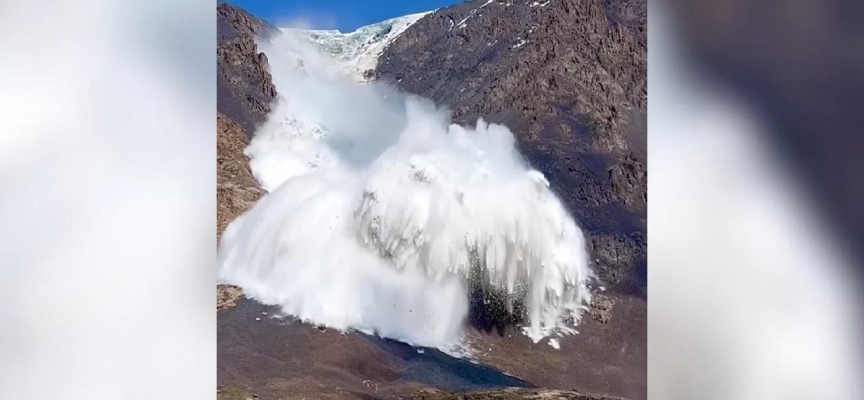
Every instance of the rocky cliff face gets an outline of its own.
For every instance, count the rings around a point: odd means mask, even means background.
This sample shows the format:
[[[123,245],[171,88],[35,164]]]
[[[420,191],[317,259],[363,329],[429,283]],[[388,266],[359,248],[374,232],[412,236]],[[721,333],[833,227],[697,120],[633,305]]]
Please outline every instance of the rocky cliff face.
[[[266,37],[277,32],[276,28],[250,15],[243,10],[223,2],[217,6],[218,18],[217,59],[218,69],[217,126],[217,241],[228,223],[252,206],[263,193],[251,173],[247,159],[243,152],[257,125],[264,121],[277,94],[269,73],[266,55],[258,52],[255,42],[256,37]]]
[[[276,28],[231,5],[223,3],[217,7],[217,180],[217,242],[229,223],[252,206],[263,194],[251,173],[247,158],[243,152],[257,125],[263,123],[277,94],[269,73],[266,55],[258,52],[255,42],[256,36],[266,36],[276,33]],[[239,288],[220,285],[218,289],[217,309],[223,309],[234,304],[241,294]]]
[[[232,5],[222,3],[217,8],[217,111],[240,125],[249,137],[253,134],[257,125],[263,122],[270,110],[270,103],[275,99],[277,94],[269,72],[267,58],[263,53],[259,53],[255,41],[255,37],[267,37],[278,32],[277,28]]]
[[[612,292],[595,296],[590,316],[579,327],[580,334],[556,350],[544,344],[534,344],[511,327],[500,331],[475,329],[469,335],[479,350],[478,364],[451,358],[429,349],[424,353],[399,343],[358,334],[320,330],[297,321],[268,318],[278,311],[241,298],[239,289],[220,287],[218,398],[313,398],[325,393],[331,398],[532,398],[641,399],[646,397],[646,370],[644,281],[646,184],[645,155],[646,72],[645,1],[611,0],[492,1],[476,0],[435,11],[412,25],[384,50],[370,76],[452,107],[455,120],[470,123],[479,116],[508,125],[516,133],[522,153],[547,176],[585,230],[602,278],[613,286]],[[231,220],[251,206],[263,194],[252,177],[243,150],[258,123],[263,122],[277,94],[267,71],[267,60],[255,45],[255,37],[275,34],[275,28],[232,5],[218,5],[218,25],[218,235]],[[601,393],[595,396],[544,389],[515,389],[452,394],[461,390],[503,386],[535,386]]]
[[[452,107],[454,120],[471,124],[479,116],[508,125],[516,134],[522,153],[547,176],[586,231],[601,278],[620,293],[644,295],[645,286],[647,177],[646,166],[647,45],[646,30],[647,7],[645,0],[474,0],[438,10],[415,23],[384,51],[374,75],[379,79]]]

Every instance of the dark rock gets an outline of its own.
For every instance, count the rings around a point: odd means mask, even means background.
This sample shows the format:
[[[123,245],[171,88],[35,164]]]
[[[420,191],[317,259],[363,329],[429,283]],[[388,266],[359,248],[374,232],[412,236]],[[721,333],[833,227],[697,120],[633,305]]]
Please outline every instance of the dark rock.
[[[625,294],[631,295],[638,294],[644,296],[648,286],[644,276],[645,263],[647,256],[647,243],[642,232],[635,231],[628,234],[617,232],[610,233],[606,232],[595,232],[590,236],[588,245],[595,262],[596,271],[603,282],[611,287],[630,288]]]
[[[255,42],[256,38],[268,38],[279,33],[278,29],[233,5],[222,3],[217,6],[217,111],[239,124],[245,132],[247,137],[251,137],[259,124],[263,123],[270,110],[270,104],[278,96],[268,69],[267,57],[263,53],[259,53]]]

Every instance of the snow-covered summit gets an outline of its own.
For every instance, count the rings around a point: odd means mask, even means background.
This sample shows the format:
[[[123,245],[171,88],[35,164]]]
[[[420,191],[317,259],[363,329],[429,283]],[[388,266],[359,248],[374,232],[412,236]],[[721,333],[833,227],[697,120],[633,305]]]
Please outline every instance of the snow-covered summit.
[[[303,30],[283,28],[283,32],[302,35],[320,48],[324,52],[345,63],[343,68],[357,79],[363,81],[369,80],[364,74],[367,70],[374,70],[378,63],[378,59],[386,47],[390,44],[409,27],[431,11],[407,15],[364,26],[352,32],[344,33],[337,30]]]

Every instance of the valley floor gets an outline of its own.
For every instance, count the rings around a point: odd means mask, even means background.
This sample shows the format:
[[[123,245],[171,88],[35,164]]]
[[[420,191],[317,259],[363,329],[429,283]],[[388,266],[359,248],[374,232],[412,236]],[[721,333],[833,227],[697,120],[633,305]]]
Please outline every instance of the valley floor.
[[[218,382],[221,399],[372,399],[403,398],[407,399],[494,398],[502,399],[531,398],[594,399],[642,398],[645,388],[638,387],[644,367],[637,364],[645,348],[615,348],[604,344],[621,342],[614,334],[644,335],[644,331],[627,332],[626,327],[644,326],[645,311],[636,307],[642,302],[622,300],[615,318],[605,325],[587,317],[579,335],[562,339],[561,350],[556,350],[543,343],[535,344],[511,328],[501,331],[472,329],[468,339],[476,353],[476,362],[452,357],[433,349],[418,349],[402,343],[353,332],[347,333],[316,327],[279,314],[278,310],[241,297],[235,306],[218,312]],[[589,396],[578,393],[604,393]],[[622,369],[620,365],[633,365]]]

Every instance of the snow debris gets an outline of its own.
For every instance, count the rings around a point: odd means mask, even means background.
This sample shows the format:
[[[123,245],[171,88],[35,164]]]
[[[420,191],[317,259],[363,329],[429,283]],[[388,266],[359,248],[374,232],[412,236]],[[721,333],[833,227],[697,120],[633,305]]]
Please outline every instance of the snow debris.
[[[516,44],[515,44],[510,48],[513,49],[517,49],[521,47],[525,44],[527,43],[527,41],[520,37],[519,37]]]

